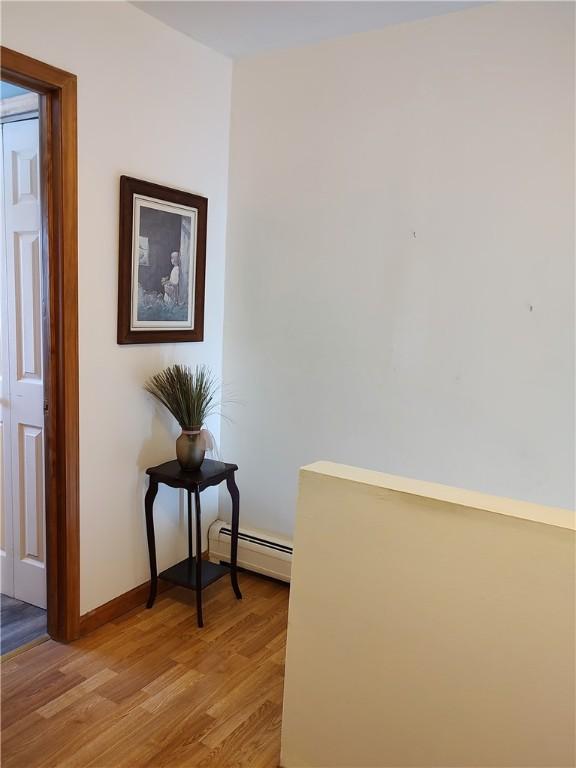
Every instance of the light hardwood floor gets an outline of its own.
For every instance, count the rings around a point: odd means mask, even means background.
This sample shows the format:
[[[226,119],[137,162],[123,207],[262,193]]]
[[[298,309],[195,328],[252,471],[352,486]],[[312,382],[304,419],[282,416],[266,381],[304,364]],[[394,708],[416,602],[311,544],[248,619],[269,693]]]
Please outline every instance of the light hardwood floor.
[[[94,766],[101,768],[167,768],[171,766],[273,768],[278,767],[288,596],[288,587],[244,572],[239,577],[245,600],[235,601],[228,580],[223,579],[205,591],[204,629],[197,629],[193,593],[179,588],[163,593],[152,610],[137,609],[70,645],[46,642],[2,663],[2,765],[7,768]]]

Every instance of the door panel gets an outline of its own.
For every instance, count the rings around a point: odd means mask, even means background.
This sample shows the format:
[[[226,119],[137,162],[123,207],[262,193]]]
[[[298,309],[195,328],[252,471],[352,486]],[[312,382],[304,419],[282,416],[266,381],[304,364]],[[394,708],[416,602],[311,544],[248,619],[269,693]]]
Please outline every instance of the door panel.
[[[14,579],[16,598],[45,608],[44,520],[43,430],[35,426],[19,423],[19,500],[20,518],[18,526],[13,527],[19,531],[19,550],[14,560]]]
[[[14,204],[31,201],[34,204],[39,198],[39,191],[38,168],[39,168],[37,147],[31,147],[27,149],[19,148],[11,154],[13,166],[12,173],[12,185],[13,191],[12,200]]]
[[[40,239],[38,233],[26,233],[16,233],[14,246],[16,301],[16,328],[17,374],[18,380],[33,380],[37,383],[39,393],[42,398],[42,369],[41,285]]]
[[[45,565],[44,463],[44,413],[42,334],[41,224],[39,193],[38,119],[4,124],[3,133],[5,238],[7,339],[8,365],[4,365],[3,377],[8,372],[9,405],[4,408],[4,424],[10,420],[10,441],[6,443],[5,452],[10,448],[11,472],[12,541],[15,598],[46,608]],[[10,516],[6,507],[5,521]]]

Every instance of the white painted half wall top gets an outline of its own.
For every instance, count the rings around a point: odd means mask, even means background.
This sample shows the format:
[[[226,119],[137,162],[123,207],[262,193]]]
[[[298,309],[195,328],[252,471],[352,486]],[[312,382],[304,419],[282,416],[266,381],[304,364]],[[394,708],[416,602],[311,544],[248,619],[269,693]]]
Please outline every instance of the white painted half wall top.
[[[2,44],[78,75],[80,413],[81,609],[83,613],[146,581],[149,577],[142,498],[146,487],[145,468],[173,458],[176,424],[156,407],[142,389],[143,381],[152,373],[173,362],[206,363],[221,376],[231,62],[124,2],[2,3]],[[200,344],[117,346],[116,340],[119,180],[121,173],[200,194],[209,199],[206,290],[205,342]],[[157,540],[160,569],[176,562],[186,553],[185,528],[177,491],[163,487],[157,496]],[[205,527],[216,517],[217,494],[209,491],[202,496]],[[219,435],[219,419],[209,425]]]
[[[324,462],[301,469],[289,612],[283,716],[281,765],[285,768],[473,768],[572,768],[575,764],[575,516],[563,509],[552,509]]]
[[[240,60],[234,69],[223,374],[240,403],[233,424],[223,426],[223,449],[238,463],[244,524],[292,535],[298,467],[320,458],[551,506],[572,507],[574,500],[574,9],[571,3],[499,3],[290,51]]]

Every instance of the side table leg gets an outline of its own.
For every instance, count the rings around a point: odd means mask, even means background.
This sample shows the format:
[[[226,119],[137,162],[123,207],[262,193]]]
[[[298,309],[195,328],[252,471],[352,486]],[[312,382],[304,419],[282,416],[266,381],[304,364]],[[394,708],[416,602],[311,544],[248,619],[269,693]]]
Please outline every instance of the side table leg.
[[[151,479],[145,497],[145,512],[147,536],[150,565],[150,590],[147,608],[152,608],[157,594],[157,569],[153,512],[154,501],[158,490],[158,483]]]
[[[192,495],[190,490],[187,490],[187,513],[188,535],[188,578],[191,582],[192,569],[193,567],[193,556],[192,533]]]
[[[231,547],[230,566],[231,582],[233,590],[237,599],[242,599],[242,595],[238,584],[237,571],[237,558],[238,544],[239,522],[239,491],[235,481],[234,475],[230,475],[226,480],[228,490],[232,500],[232,526]]]
[[[200,495],[198,488],[195,488],[195,502],[196,524],[196,592],[197,614],[197,621],[198,627],[203,628],[202,603],[202,549],[201,526],[201,518]]]

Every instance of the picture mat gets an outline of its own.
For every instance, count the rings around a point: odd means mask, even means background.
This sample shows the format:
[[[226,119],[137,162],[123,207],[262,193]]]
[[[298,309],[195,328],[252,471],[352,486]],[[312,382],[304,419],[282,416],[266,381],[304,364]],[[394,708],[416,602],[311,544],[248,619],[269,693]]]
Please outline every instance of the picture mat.
[[[192,330],[194,326],[195,285],[198,209],[173,203],[168,203],[152,197],[134,193],[133,198],[132,260],[132,290],[130,319],[130,329],[135,331],[142,330],[164,330],[173,329]],[[138,320],[138,281],[140,236],[140,211],[142,207],[149,208],[190,218],[190,243],[188,257],[188,286],[187,319],[183,321],[151,320]]]

